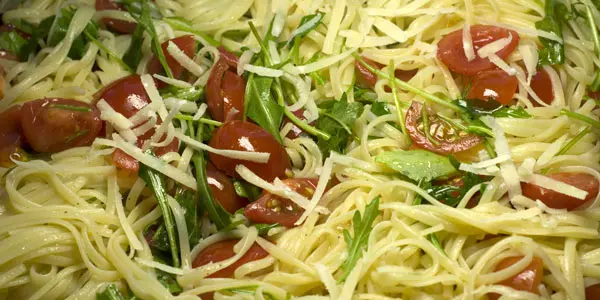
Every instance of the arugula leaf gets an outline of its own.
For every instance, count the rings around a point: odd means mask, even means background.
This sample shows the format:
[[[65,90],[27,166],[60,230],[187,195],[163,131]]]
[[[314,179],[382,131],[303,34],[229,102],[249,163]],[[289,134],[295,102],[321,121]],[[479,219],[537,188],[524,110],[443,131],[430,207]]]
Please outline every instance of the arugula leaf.
[[[27,22],[22,20],[18,20],[13,23],[19,29],[31,35],[29,39],[26,44],[22,46],[19,53],[15,53],[21,61],[26,61],[32,54],[36,53],[39,45],[37,40],[44,40],[47,38],[50,29],[55,18],[55,16],[50,16],[40,22],[39,26],[37,27]]]
[[[48,45],[54,47],[65,38],[69,25],[71,22],[75,13],[74,9],[70,7],[62,8],[54,19],[52,24],[48,33]],[[87,41],[85,37],[86,35],[97,39],[98,33],[98,25],[94,22],[90,20],[83,31],[84,32],[74,39],[68,54],[69,57],[73,59],[81,59],[85,53]]]
[[[457,105],[463,108],[463,109],[472,119],[476,119],[483,115],[490,115],[497,118],[509,117],[514,118],[530,118],[531,116],[523,107],[517,106],[504,106],[500,103],[495,100],[491,99],[486,101],[482,101],[478,99],[460,99],[452,101]]]
[[[166,74],[169,78],[173,78],[173,74],[166,60],[166,57],[161,47],[161,44],[158,38],[152,18],[150,5],[148,4],[148,0],[141,0],[141,13],[137,15],[135,11],[128,11],[132,16],[136,20],[138,24],[134,33],[134,37],[137,32],[139,27],[146,31],[151,38],[151,44],[152,50],[161,64]],[[133,40],[127,52],[133,51],[137,52],[142,50],[138,49],[131,50],[134,45]],[[134,69],[138,68],[136,63],[135,66],[130,66]],[[128,59],[124,59],[127,64],[129,65]]]
[[[201,236],[200,231],[200,227],[198,223],[197,204],[194,193],[188,189],[181,187],[176,190],[175,199],[180,205],[183,209],[186,222],[186,226],[188,231],[189,242],[192,247],[197,244]]]
[[[275,228],[281,227],[282,226],[278,223],[273,223],[275,224],[253,224],[257,230],[259,235],[263,236],[268,234],[269,230]]]
[[[462,177],[454,182],[462,182],[462,184],[449,184],[433,186],[431,185],[425,189],[429,195],[449,206],[456,207],[465,195],[472,187],[482,183],[487,182],[489,178],[480,176],[474,173],[466,172]]]
[[[354,95],[354,99],[357,101],[363,102],[367,102],[369,103],[377,101],[378,98],[376,93],[373,90],[359,87],[358,85],[354,85],[353,90]]]
[[[137,25],[135,30],[132,35],[130,45],[123,57],[123,61],[133,70],[136,70],[143,56],[141,49],[142,49],[143,37],[144,29],[142,25]]]
[[[427,239],[438,249],[443,253],[446,255],[447,255],[436,234],[434,233],[432,233],[427,235]]]
[[[96,295],[96,300],[126,300],[126,299],[123,295],[118,289],[114,283],[105,287],[105,288],[102,292],[98,292]]]
[[[524,109],[524,107],[519,106],[515,106],[513,107],[503,107],[503,108],[492,113],[491,115],[496,118],[522,118],[524,119],[533,117]]]
[[[544,47],[544,48],[539,51],[539,60],[541,65],[551,65],[564,64],[565,58],[564,45],[561,43],[541,37],[539,37],[540,41]],[[556,0],[545,0],[545,18],[536,22],[535,25],[536,29],[556,34],[558,37],[562,38],[562,28],[556,17],[555,8],[556,4]]]
[[[120,4],[133,16],[138,16],[142,15],[143,5],[142,1],[138,0],[116,0],[115,3]],[[158,8],[154,2],[150,1],[148,4],[150,12],[151,17],[155,19],[160,19],[162,16]]]
[[[27,45],[28,41],[24,38],[16,31],[7,31],[3,32],[0,32],[0,49],[3,49],[7,51],[20,57],[20,54],[23,48]]]
[[[158,269],[155,269],[156,279],[172,294],[176,294],[182,292],[183,288],[179,285],[176,279],[175,275],[168,273]],[[160,253],[154,255],[153,258],[155,261],[164,264],[169,265],[169,263]]]
[[[357,209],[353,217],[353,227],[354,235],[350,236],[349,230],[344,229],[344,235],[348,251],[348,256],[343,265],[344,273],[342,277],[338,281],[339,284],[346,279],[362,255],[364,248],[367,248],[368,239],[372,229],[372,225],[375,219],[379,214],[379,204],[380,198],[379,196],[373,200],[366,206],[363,217]]]
[[[234,189],[237,195],[243,198],[247,198],[250,202],[257,200],[261,193],[261,189],[251,184],[244,181],[240,180],[234,178],[233,181]]]
[[[318,11],[317,13],[304,16],[301,20],[298,27],[291,33],[290,38],[287,43],[286,46],[290,44],[298,44],[299,40],[317,27],[321,22],[323,18],[324,14]]]
[[[391,114],[391,112],[386,102],[379,102],[374,102],[371,106],[371,112],[377,116],[381,116],[389,114]]]
[[[399,172],[405,176],[417,182],[422,180],[429,181],[435,179],[440,179],[447,178],[451,175],[456,173],[457,171],[448,158],[426,150],[418,149],[413,150],[401,151],[403,150],[384,152],[375,157],[377,162],[385,164],[389,167]]]
[[[161,96],[166,99],[167,98],[172,97],[185,100],[194,102],[203,101],[205,97],[205,87],[195,86],[188,88],[175,88],[171,87],[167,89],[160,91]]]
[[[250,74],[246,88],[245,97],[245,101],[247,101],[247,116],[254,121],[260,126],[272,134],[279,143],[283,143],[283,142],[279,134],[279,129],[283,119],[283,107],[274,102],[271,96],[271,87],[273,83],[273,78],[260,76],[254,74]]]
[[[331,136],[327,141],[324,138],[318,137],[318,144],[323,154],[327,157],[331,151],[343,153],[351,136],[346,129],[351,127],[357,118],[362,114],[364,107],[363,103],[357,102],[348,103],[346,99],[342,99],[338,101],[331,100],[321,103],[320,107],[326,113],[327,117],[321,116],[317,121],[316,128],[325,132]]]
[[[139,171],[139,175],[153,192],[155,197],[162,212],[164,222],[169,242],[173,264],[174,267],[179,267],[180,265],[179,253],[176,227],[173,215],[167,200],[168,194],[167,194],[165,181],[163,175],[155,170],[145,165],[140,163]],[[146,153],[153,155],[153,154],[150,150]]]

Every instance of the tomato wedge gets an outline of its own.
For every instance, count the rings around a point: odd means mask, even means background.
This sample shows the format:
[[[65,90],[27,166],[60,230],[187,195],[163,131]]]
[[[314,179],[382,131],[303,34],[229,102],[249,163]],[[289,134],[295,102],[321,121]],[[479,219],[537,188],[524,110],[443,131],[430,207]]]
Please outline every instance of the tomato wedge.
[[[518,86],[518,81],[516,77],[508,74],[502,70],[494,69],[492,70],[483,71],[475,75],[471,83],[471,86],[467,95],[467,99],[479,99],[485,101],[492,99],[504,105],[510,105]]]
[[[245,207],[244,213],[250,222],[257,223],[273,224],[278,223],[283,226],[288,227],[295,227],[295,224],[304,212],[304,210],[288,199],[277,196],[265,191],[263,191],[259,198]],[[308,198],[312,197],[317,186],[319,178],[294,178],[282,180],[286,185],[296,192]]]
[[[553,102],[554,98],[554,92],[551,80],[549,74],[542,68],[538,68],[536,74],[532,78],[530,84],[531,88],[540,99],[545,103],[549,105]],[[533,105],[538,107],[542,106],[530,96],[529,98],[532,102]]]
[[[211,152],[209,155],[210,161],[220,170],[229,176],[240,178],[234,168],[240,164],[245,166],[264,180],[270,182],[277,178],[285,178],[286,170],[291,169],[291,162],[283,146],[277,142],[271,134],[259,126],[249,122],[234,120],[236,121],[230,121],[221,126],[213,135],[209,143],[213,148],[253,152],[266,152],[270,154],[269,161],[265,164],[259,163],[225,157]]]
[[[466,58],[463,46],[463,30],[460,29],[445,36],[439,41],[437,56],[450,70],[463,75],[475,75],[479,72],[496,67],[488,58],[482,58],[477,55],[477,51],[484,46],[497,40],[508,37],[512,34],[512,39],[510,43],[496,53],[501,59],[506,59],[514,50],[518,44],[520,38],[517,32],[503,28],[489,25],[475,25],[470,27],[473,45],[476,56],[471,62]]]
[[[203,266],[212,262],[214,263],[219,262],[232,257],[235,255],[233,248],[239,241],[238,239],[230,239],[215,243],[202,250],[196,257],[192,263],[192,267],[195,268]],[[228,267],[218,271],[206,277],[209,278],[231,278],[237,268],[249,262],[261,259],[267,257],[268,253],[261,247],[255,243],[249,249],[240,259]]]
[[[298,138],[304,131],[300,128],[294,124],[293,125],[292,121],[286,117],[284,117],[281,127],[281,128],[285,127],[288,123],[292,123],[292,126],[290,130],[286,135],[287,138],[292,139]],[[302,108],[292,112],[295,116],[301,120],[306,121],[306,117],[304,115],[305,110]],[[314,125],[315,121],[312,122],[308,124],[310,125]]]
[[[143,86],[139,75],[132,75],[117,80],[113,82],[100,91],[95,96],[96,100],[104,99],[115,111],[123,115],[124,117],[129,118],[145,106],[150,103],[150,99],[147,94]],[[124,170],[132,174],[137,174],[139,167],[138,161],[134,158],[125,153],[118,148],[113,154],[113,162],[117,168]],[[162,147],[154,148],[153,151],[157,156],[161,156],[169,152],[177,151],[179,144],[178,139],[174,139],[169,145]],[[137,145],[142,146],[145,141],[151,138],[155,131],[152,129],[147,132],[138,138]],[[160,124],[161,120],[159,119],[156,124]]]
[[[530,264],[522,271],[514,276],[507,279],[499,283],[499,284],[507,286],[517,290],[531,292],[539,295],[538,286],[541,284],[543,275],[543,260],[534,256]],[[503,260],[496,266],[495,270],[498,271],[508,268],[523,258],[522,256],[520,257],[509,257]],[[490,300],[495,300],[499,299],[499,294],[489,294],[488,296]]]
[[[229,67],[233,68],[237,68],[238,63],[239,59],[237,56],[232,53],[228,51],[222,46],[221,45],[218,49],[220,54],[220,58],[221,58],[227,63]]]
[[[595,284],[585,288],[585,300],[593,300],[600,299],[600,284]]]
[[[431,137],[437,141],[437,145],[431,142],[425,135],[422,122],[422,114],[423,104],[413,101],[407,113],[405,122],[407,130],[413,142],[419,147],[434,152],[442,154],[451,154],[467,150],[476,146],[482,142],[482,137],[473,134],[462,132],[457,132],[443,123],[435,113],[428,113]]]
[[[182,79],[184,69],[167,50],[169,42],[173,42],[184,54],[191,58],[195,55],[196,49],[196,41],[192,35],[185,35],[164,42],[161,44],[161,48],[165,56],[168,65],[172,72],[174,78],[178,79]],[[153,56],[148,62],[147,67],[147,71],[151,74],[164,74],[164,70],[157,57]],[[167,86],[167,84],[161,81],[158,81],[157,86],[159,89]]]
[[[244,112],[244,101],[246,81],[234,71],[230,70],[233,64],[237,64],[237,58],[236,56],[221,49],[221,58],[216,62],[211,71],[207,84],[206,94],[208,109],[213,119],[221,122],[225,122],[235,120],[242,120]]]
[[[521,182],[521,186],[523,195],[533,200],[539,199],[541,201],[550,208],[561,209],[574,210],[587,203],[594,200],[597,196],[599,191],[599,182],[594,176],[584,173],[575,173],[559,172],[547,176],[554,179],[576,187],[589,193],[584,200],[582,200],[551,190],[543,188],[534,184]]]
[[[239,209],[248,204],[248,200],[236,194],[232,179],[214,167],[214,165],[209,162],[206,171],[208,183],[214,198],[226,211],[233,214]]]
[[[38,152],[57,152],[76,147],[88,145],[99,135],[103,125],[99,110],[88,104],[77,100],[57,98],[46,98],[25,103],[22,108],[21,125],[25,138],[32,149]]]
[[[130,34],[134,32],[136,27],[136,23],[126,21],[110,18],[102,18],[101,21],[104,26],[110,29],[119,33],[126,34]],[[95,8],[97,11],[108,10],[125,10],[122,5],[117,4],[111,0],[95,0]]]
[[[15,164],[10,160],[11,156],[17,159],[21,152],[21,148],[25,145],[25,138],[22,132],[21,126],[22,106],[12,106],[7,110],[1,113],[0,114],[0,167],[11,167]]]
[[[357,60],[355,63],[355,67],[358,72],[357,81],[359,85],[364,87],[373,89],[377,81],[377,75],[373,73],[364,66]],[[403,81],[407,81],[411,79],[417,73],[417,69],[411,70],[405,70],[395,69],[395,77]],[[384,67],[384,65],[373,61],[368,58],[362,57],[363,60],[375,68],[380,69]],[[387,87],[385,87],[386,92],[391,92],[391,90]]]

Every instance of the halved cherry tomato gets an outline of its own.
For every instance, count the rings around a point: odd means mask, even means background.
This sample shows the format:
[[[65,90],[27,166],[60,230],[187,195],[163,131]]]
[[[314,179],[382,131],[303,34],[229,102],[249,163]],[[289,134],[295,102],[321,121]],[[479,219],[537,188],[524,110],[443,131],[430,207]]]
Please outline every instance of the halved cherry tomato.
[[[439,143],[436,145],[427,138],[423,130],[422,115],[423,104],[414,101],[407,112],[405,122],[407,130],[412,140],[418,147],[442,154],[450,154],[468,150],[476,146],[482,142],[482,137],[473,134],[462,132],[457,132],[453,129],[446,126],[435,113],[428,113],[431,137]]]
[[[229,176],[240,178],[234,168],[239,164],[243,165],[263,179],[270,182],[277,178],[284,178],[286,171],[291,168],[291,162],[285,150],[270,133],[253,123],[235,120],[226,123],[219,128],[213,135],[210,141],[210,146],[219,149],[226,149],[253,152],[265,152],[270,153],[269,161],[265,164],[229,158],[213,153],[209,154],[210,161],[220,170]]]
[[[530,264],[522,271],[514,276],[507,279],[499,283],[499,284],[507,286],[517,290],[531,292],[539,295],[538,286],[542,283],[543,269],[543,260],[534,256]],[[494,270],[499,271],[508,268],[523,258],[524,257],[508,257],[500,262]],[[499,294],[489,294],[488,296],[490,300],[495,300],[499,298]]]
[[[504,105],[508,105],[511,103],[518,86],[518,81],[516,77],[508,74],[502,70],[494,69],[492,70],[482,71],[473,78],[467,97],[469,99],[479,99],[485,101],[492,99],[497,101]]]
[[[19,61],[19,58],[14,54],[8,51],[4,50],[0,50],[0,59],[11,60],[15,61]]]
[[[576,187],[589,193],[584,200],[582,200],[551,190],[543,188],[534,184],[521,182],[521,186],[523,195],[534,200],[538,199],[551,208],[573,210],[595,199],[599,191],[599,182],[594,176],[584,173],[573,173],[559,172],[547,176],[554,179]]]
[[[210,188],[214,198],[228,212],[233,214],[239,209],[248,204],[248,200],[237,195],[231,178],[227,176],[216,168],[213,164],[209,162],[206,169],[207,179]]]
[[[15,27],[13,24],[8,23],[0,26],[0,32],[15,32],[28,41],[31,37],[31,35]],[[18,58],[17,53],[13,53],[9,51],[7,50],[9,49],[0,49],[0,59],[3,59],[16,61],[20,61],[19,56]],[[2,99],[2,96],[0,96],[0,99]]]
[[[355,63],[356,70],[358,71],[357,82],[360,86],[373,89],[377,81],[377,75],[376,75],[370,71],[357,60]],[[405,70],[395,69],[395,77],[403,81],[407,81],[411,79],[417,73],[417,69],[411,70]],[[375,68],[380,69],[385,66],[381,64],[364,57],[362,57],[363,60]],[[391,92],[391,90],[386,87],[386,92]]]
[[[150,99],[147,94],[143,86],[139,75],[132,75],[116,80],[104,88],[95,95],[96,100],[104,99],[115,111],[123,115],[124,117],[129,118],[145,106],[150,103]],[[113,163],[120,169],[125,170],[131,173],[137,173],[139,166],[137,160],[117,148],[113,154]],[[162,147],[154,148],[153,151],[157,156],[161,156],[169,152],[177,151],[179,143],[178,139],[174,139],[169,145]],[[138,138],[137,145],[142,146],[143,142],[151,138],[155,131],[153,128]],[[160,119],[156,122],[160,125]]]
[[[110,18],[102,18],[101,21],[106,27],[111,29],[119,33],[126,34],[130,34],[134,32],[136,27],[136,23],[126,21]],[[108,10],[124,10],[123,6],[116,3],[111,0],[95,0],[95,8],[97,11]]]
[[[600,284],[595,284],[585,288],[585,300],[593,300],[600,299]]]
[[[273,224],[278,223],[283,226],[288,227],[295,227],[295,223],[300,217],[303,214],[304,210],[288,199],[277,196],[265,191],[263,191],[260,197],[255,201],[246,206],[244,213],[250,222],[257,223]],[[315,191],[319,178],[294,178],[282,180],[286,185],[296,192],[308,198],[312,197]]]
[[[219,262],[232,257],[235,255],[233,248],[239,241],[238,239],[229,239],[211,245],[204,249],[197,255],[192,264],[193,268],[201,267],[212,262],[214,263]],[[267,257],[268,253],[261,247],[255,243],[249,249],[240,259],[228,267],[223,269],[208,276],[208,278],[231,278],[237,268],[249,262],[261,259]]]
[[[514,50],[518,44],[520,38],[517,32],[503,28],[489,25],[475,25],[470,27],[473,45],[476,56],[471,62],[466,58],[463,46],[463,30],[459,29],[443,37],[438,44],[438,50],[437,57],[451,70],[457,73],[465,75],[474,75],[482,71],[494,68],[494,64],[487,58],[482,58],[477,55],[477,50],[486,45],[495,41],[512,35],[512,40],[508,45],[495,53],[502,59],[507,58]]]
[[[221,58],[232,68],[237,68],[239,58],[235,55],[226,50],[223,46],[220,46],[218,49],[220,53],[220,58]]]
[[[77,100],[57,98],[46,98],[25,103],[22,108],[21,127],[28,143],[32,149],[38,152],[58,152],[71,148],[80,146],[89,145],[99,135],[103,125],[99,110],[91,105]]]
[[[184,69],[170,54],[167,49],[169,42],[173,42],[184,54],[191,58],[195,55],[196,47],[196,41],[192,35],[185,35],[166,41],[161,44],[161,48],[165,56],[167,63],[171,70],[174,78],[178,79],[182,79]],[[154,56],[148,61],[147,68],[148,73],[153,74],[163,74],[164,72],[163,68],[160,62],[156,56]],[[166,84],[160,81],[157,83],[158,88],[162,88],[166,86]]]
[[[226,59],[224,55],[215,64],[212,69],[208,80],[206,93],[208,109],[212,117],[217,121],[224,122],[235,120],[241,120],[244,112],[244,99],[246,84],[245,80],[230,70],[231,58]]]
[[[22,132],[21,126],[22,106],[14,106],[5,111],[0,114],[0,167],[10,167],[14,164],[10,159],[12,154],[19,155],[21,147],[25,144],[25,138]]]
[[[294,139],[299,137],[304,131],[300,128],[294,124],[286,117],[285,116],[281,126],[281,129],[289,123],[292,123],[292,126],[290,130],[287,134],[286,137],[290,139]],[[304,116],[304,112],[305,110],[301,108],[293,112],[292,113],[301,120],[302,120],[306,121],[306,117]],[[310,125],[314,125],[315,121],[312,122],[308,124]]]
[[[535,93],[544,103],[549,104],[553,103],[554,97],[554,93],[550,77],[548,73],[542,68],[538,68],[536,74],[531,78],[530,86]],[[541,106],[541,105],[530,97],[531,102],[535,106]]]

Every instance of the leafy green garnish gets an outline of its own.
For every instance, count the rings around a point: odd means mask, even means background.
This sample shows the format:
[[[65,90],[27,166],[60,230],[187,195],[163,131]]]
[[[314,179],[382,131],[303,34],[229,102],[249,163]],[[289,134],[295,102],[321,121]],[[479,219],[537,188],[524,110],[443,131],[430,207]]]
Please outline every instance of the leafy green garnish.
[[[565,59],[564,46],[562,43],[545,38],[539,37],[540,41],[544,47],[544,48],[539,51],[539,60],[541,65],[551,65],[564,64]],[[556,34],[558,37],[563,38],[561,26],[557,18],[555,9],[556,5],[556,0],[545,0],[545,18],[536,22],[535,25],[536,29]]]
[[[207,34],[193,28],[189,22],[183,18],[179,17],[167,17],[162,20],[170,25],[173,29],[181,31],[189,32],[197,35],[201,37],[205,40],[211,45],[216,47],[220,46],[220,43]]]
[[[557,152],[556,156],[557,156],[565,154],[575,145],[588,133],[591,131],[590,127],[586,127],[582,130],[565,145]]]
[[[96,296],[96,300],[126,300],[126,299],[123,295],[118,289],[115,284],[111,284],[107,286],[106,286],[103,291],[97,293]]]
[[[247,198],[250,202],[257,200],[261,193],[261,189],[251,184],[241,180],[238,180],[234,178],[233,181],[234,189],[237,195],[243,198]]]
[[[200,227],[198,221],[198,216],[197,212],[198,210],[194,192],[188,189],[182,187],[178,187],[175,195],[175,199],[184,211],[184,215],[189,238],[189,242],[192,247],[199,241],[201,235],[200,232]]]
[[[252,225],[257,229],[259,235],[267,235],[270,229],[281,227],[281,225],[277,223],[273,224],[256,224]]]
[[[194,102],[203,101],[205,97],[205,87],[195,86],[188,88],[175,88],[171,87],[167,89],[160,91],[163,98],[167,98],[172,97],[179,99],[190,101]]]
[[[142,15],[143,5],[142,1],[138,0],[117,0],[113,2],[120,4],[133,16],[138,16]],[[159,19],[162,17],[160,12],[154,1],[149,1],[148,5],[150,12],[151,17],[155,19]]]
[[[59,13],[53,18],[51,26],[48,33],[47,41],[48,45],[54,47],[65,38],[67,32],[76,10],[70,7],[65,7],[59,11]],[[88,39],[87,40],[86,35],[97,39],[98,33],[98,26],[94,21],[90,21],[83,30],[83,34],[81,34],[73,40],[68,56],[73,59],[81,59],[84,55]]]
[[[183,291],[182,287],[177,282],[175,275],[168,273],[158,269],[155,269],[156,278],[171,294],[175,294],[179,293]],[[170,263],[165,259],[163,258],[161,254],[157,254],[152,258],[157,262],[168,265]]]
[[[338,283],[345,281],[360,258],[363,253],[363,249],[367,248],[368,244],[368,240],[372,229],[372,225],[375,219],[379,214],[379,204],[380,198],[379,196],[373,200],[366,206],[363,217],[357,209],[352,219],[354,235],[352,237],[348,230],[344,229],[344,235],[347,246],[348,256],[343,265],[344,273],[338,281]]]
[[[130,45],[123,57],[123,61],[133,70],[136,70],[141,60],[143,55],[141,51],[142,47],[144,30],[143,26],[138,25],[132,35]]]
[[[585,115],[567,110],[565,109],[561,109],[560,114],[568,116],[570,118],[585,122],[586,123],[598,129],[600,129],[600,122]]]
[[[172,212],[167,200],[168,195],[166,189],[166,183],[163,175],[157,171],[145,165],[140,163],[139,171],[139,175],[144,181],[148,187],[152,190],[155,197],[162,212],[164,222],[169,242],[173,264],[174,267],[179,267],[180,263],[178,242],[178,238],[176,230],[176,226]],[[150,150],[146,153],[153,155],[153,154]]]
[[[298,27],[292,32],[289,40],[286,45],[292,44],[296,45],[302,37],[306,36],[309,32],[315,29],[321,22],[323,18],[324,14],[318,11],[317,13],[304,16],[301,20]]]
[[[396,151],[383,152],[376,157],[377,162],[382,163],[399,172],[403,175],[417,182],[422,180],[429,181],[435,179],[440,179],[447,178],[451,175],[458,172],[447,157],[436,154],[432,152],[420,149],[404,151],[400,150]]]
[[[28,41],[24,38],[16,31],[7,31],[3,32],[0,32],[0,48],[18,56],[19,56],[23,48],[27,45]]]
[[[389,108],[387,103],[378,101],[371,104],[371,112],[377,116],[381,116],[389,114],[391,114],[391,112]]]
[[[490,179],[483,177],[473,173],[468,172],[459,179],[463,183],[460,185],[447,184],[443,185],[437,185],[433,186],[430,184],[425,189],[429,195],[441,202],[447,205],[455,208],[470,189],[477,185],[485,182]]]
[[[524,119],[533,117],[524,109],[526,108],[519,106],[514,106],[512,107],[503,107],[503,108],[492,113],[491,115],[496,118],[522,118]]]
[[[330,139],[326,140],[320,137],[318,139],[318,145],[325,156],[328,156],[331,151],[343,153],[352,134],[348,132],[348,128],[351,128],[355,121],[363,112],[363,104],[356,102],[348,103],[347,99],[343,99],[338,101],[332,100],[321,103],[320,108],[323,109],[326,115],[322,115],[317,121],[316,128],[325,132],[330,135]]]
[[[273,78],[260,76],[254,74],[250,74],[246,87],[245,100],[247,103],[247,116],[270,133],[281,143],[283,143],[279,133],[279,129],[283,119],[283,107],[274,102],[271,95],[271,87],[273,83]]]
[[[354,97],[355,101],[365,102],[369,103],[377,101],[378,98],[376,93],[373,90],[359,87],[358,85],[354,85],[353,89]]]
[[[432,233],[427,235],[427,239],[439,250],[444,254],[447,255],[436,234],[434,233]]]

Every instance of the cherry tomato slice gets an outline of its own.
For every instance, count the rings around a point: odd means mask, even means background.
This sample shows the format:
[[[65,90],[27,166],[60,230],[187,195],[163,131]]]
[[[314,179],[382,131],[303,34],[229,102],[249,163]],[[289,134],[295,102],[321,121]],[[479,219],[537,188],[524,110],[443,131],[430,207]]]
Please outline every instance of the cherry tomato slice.
[[[499,102],[504,105],[510,105],[518,86],[518,81],[516,77],[508,74],[502,70],[495,69],[479,72],[473,79],[467,97],[469,99],[479,99],[485,101],[489,100],[490,98]]]
[[[231,178],[220,171],[209,162],[206,171],[208,183],[214,198],[228,212],[233,214],[239,209],[248,204],[248,200],[237,195]]]
[[[536,74],[532,78],[530,83],[530,87],[540,99],[545,103],[549,105],[553,102],[554,98],[554,93],[550,77],[548,73],[542,68],[538,68]],[[533,105],[538,107],[542,105],[529,96],[530,100],[531,100]]]
[[[600,299],[600,284],[594,284],[596,285],[592,285],[585,288],[585,300],[593,300]]]
[[[0,167],[11,167],[15,164],[10,160],[11,156],[15,155],[15,159],[21,154],[20,149],[25,143],[25,138],[22,133],[21,126],[22,106],[14,106],[5,111],[0,114]]]
[[[225,48],[221,46],[218,49],[220,53],[220,58],[221,58],[227,63],[229,67],[233,68],[237,68],[239,58],[235,55],[226,50]]]
[[[357,82],[360,86],[373,89],[377,81],[377,75],[373,73],[364,66],[357,60],[355,63],[356,70],[358,71]],[[403,81],[407,81],[411,79],[417,72],[417,70],[407,70],[395,69],[395,77]],[[381,64],[364,57],[362,57],[363,60],[375,68],[380,69],[385,66]],[[391,92],[391,89],[389,87],[385,87],[385,92]]]
[[[522,271],[514,276],[507,279],[499,283],[499,284],[507,286],[517,290],[531,292],[539,295],[538,286],[542,283],[543,269],[543,260],[534,256],[530,264]],[[518,262],[523,257],[508,257],[500,262],[495,269],[497,271],[505,269]],[[489,294],[488,296],[490,300],[495,300],[499,299],[499,294]]]
[[[22,129],[25,137],[32,149],[38,152],[58,152],[75,147],[89,145],[99,135],[103,125],[98,109],[86,103],[77,100],[57,98],[47,98],[28,102],[23,104],[21,122]]]
[[[458,132],[448,127],[433,113],[428,113],[431,136],[439,143],[436,145],[427,138],[423,130],[422,115],[423,104],[414,101],[407,112],[405,122],[407,130],[412,140],[418,147],[441,154],[449,154],[464,151],[473,148],[482,142],[482,137],[473,134],[462,132]]]
[[[277,196],[265,191],[264,190],[260,197],[255,201],[246,206],[244,213],[250,222],[257,223],[273,224],[278,223],[283,226],[288,227],[296,227],[294,223],[298,221],[304,210],[288,199]],[[286,185],[296,192],[308,198],[312,197],[316,188],[319,178],[294,178],[282,180]]]
[[[291,130],[287,133],[286,137],[290,139],[294,139],[299,137],[304,131],[300,128],[294,124],[293,124],[291,120],[286,117],[284,117],[281,128],[285,127],[288,123],[292,124]],[[304,113],[305,110],[301,108],[293,112],[292,112],[295,116],[301,120],[306,120]],[[308,124],[310,125],[314,125],[315,121],[312,122]]]
[[[459,29],[443,37],[438,44],[438,50],[437,57],[451,70],[457,73],[465,75],[475,75],[479,72],[494,68],[494,64],[487,58],[482,58],[477,55],[477,50],[486,45],[495,41],[512,35],[512,40],[508,45],[495,53],[502,59],[507,58],[514,50],[518,44],[520,38],[517,32],[503,28],[489,25],[475,25],[470,28],[474,50],[477,57],[470,61],[466,58],[463,46],[463,30]]]
[[[161,44],[161,48],[165,56],[167,63],[171,70],[174,78],[178,79],[182,79],[184,69],[170,54],[167,50],[170,41],[172,42],[186,55],[191,58],[195,55],[196,47],[196,41],[192,35],[185,35],[166,41]],[[157,57],[154,56],[148,61],[147,68],[148,73],[153,74],[164,74],[164,70]],[[163,88],[168,85],[160,80],[157,84],[157,88]]]
[[[218,60],[212,69],[207,84],[207,88],[206,92],[208,109],[213,119],[221,122],[225,122],[235,120],[241,120],[244,112],[244,99],[246,84],[245,80],[233,72],[229,70],[229,66],[227,60],[222,58]]]
[[[96,100],[104,99],[115,111],[123,115],[124,117],[129,118],[145,106],[151,102],[143,86],[139,75],[132,75],[116,80],[98,92],[95,96]],[[130,173],[137,174],[139,167],[137,160],[118,149],[113,154],[113,163],[120,169],[125,170]],[[152,149],[157,156],[161,156],[169,152],[177,151],[179,143],[178,139],[174,139],[169,145]],[[151,138],[155,131],[153,128],[138,138],[137,145],[142,146],[143,142]],[[160,125],[160,119],[156,122]]]
[[[134,32],[136,27],[136,23],[126,21],[110,18],[102,18],[101,21],[104,25],[106,27],[115,31],[119,33],[126,34],[130,34]],[[97,11],[108,10],[124,10],[122,6],[116,3],[111,0],[95,0],[95,8]]]
[[[245,166],[264,180],[270,182],[277,178],[284,178],[286,171],[291,168],[291,163],[285,149],[275,139],[271,134],[259,126],[249,122],[239,121],[229,121],[221,126],[213,135],[210,141],[210,146],[219,149],[226,149],[253,152],[268,152],[270,155],[268,162],[265,164],[229,158],[212,153],[209,154],[210,161],[220,170],[229,176],[240,178],[235,169],[236,165],[241,164]]]
[[[215,243],[202,250],[196,257],[192,263],[192,267],[195,268],[203,266],[212,262],[214,263],[222,261],[232,257],[235,255],[233,248],[239,241],[238,239],[230,239]],[[268,253],[261,247],[255,243],[249,249],[240,259],[228,267],[223,269],[206,277],[209,278],[231,278],[237,268],[249,262],[261,259],[267,257]]]
[[[570,173],[562,172],[549,175],[547,176],[554,179],[576,187],[580,189],[588,192],[588,194],[584,200],[582,200],[551,190],[543,188],[534,184],[521,182],[521,186],[523,195],[531,199],[536,200],[538,199],[551,208],[573,210],[595,199],[599,191],[599,182],[594,176],[584,173]]]

